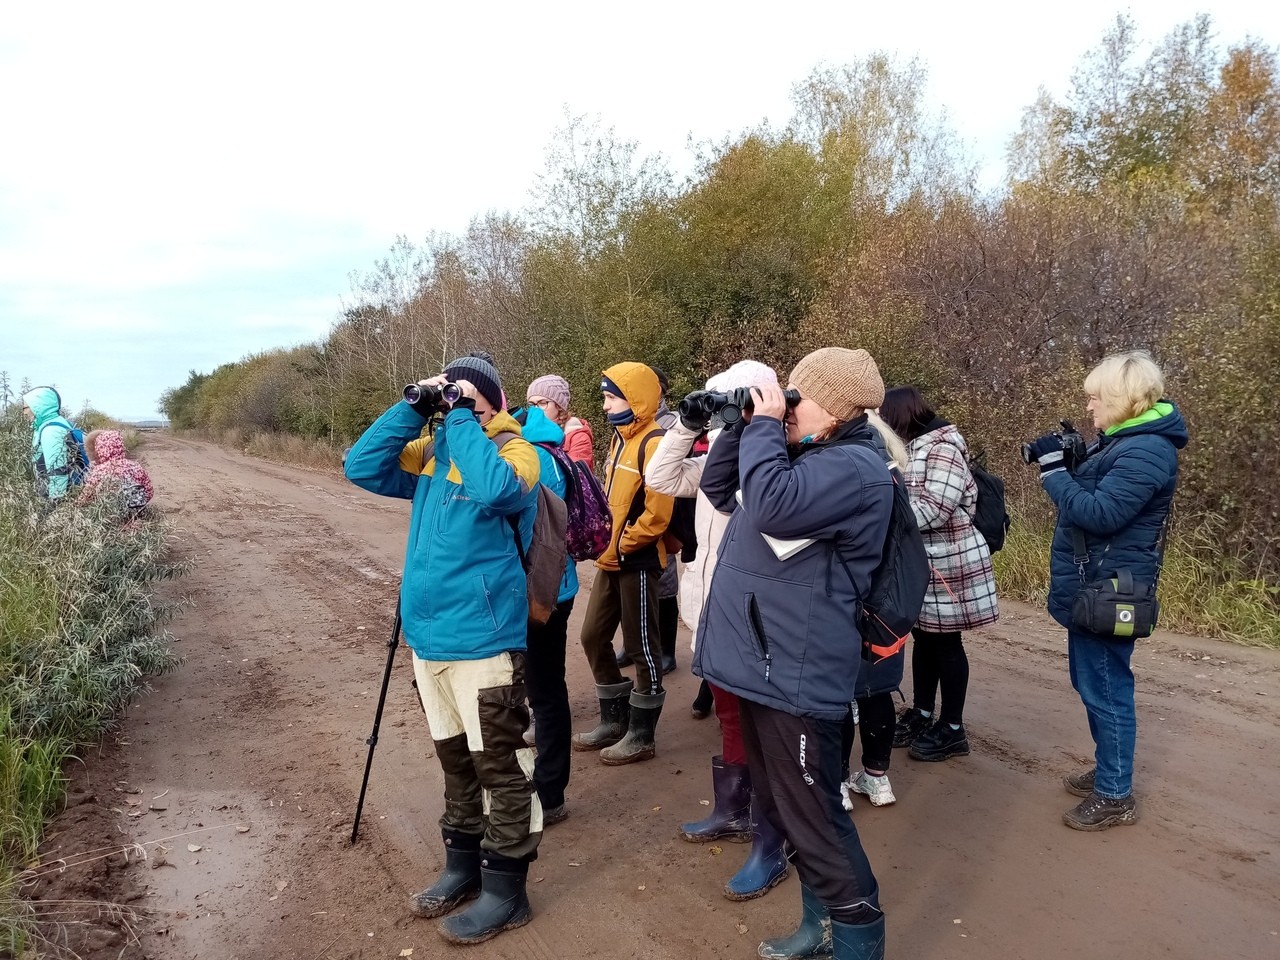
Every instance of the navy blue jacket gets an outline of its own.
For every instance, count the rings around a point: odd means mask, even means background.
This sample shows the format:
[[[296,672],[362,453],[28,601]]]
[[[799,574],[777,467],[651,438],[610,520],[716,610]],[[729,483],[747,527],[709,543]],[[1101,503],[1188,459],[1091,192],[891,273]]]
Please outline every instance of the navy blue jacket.
[[[873,570],[880,561],[891,512],[892,480],[881,454],[871,446],[832,445],[790,460],[781,421],[757,416],[740,432],[725,431],[711,448],[700,487],[714,505],[734,508],[720,546],[717,564],[700,620],[693,672],[734,695],[795,715],[840,720],[854,697],[861,661],[861,643],[857,627],[858,596],[867,592]],[[786,560],[780,560],[763,535],[785,540],[816,540]],[[846,432],[869,429],[863,421],[855,421]],[[741,486],[741,505],[733,493]]]
[[[1058,471],[1043,477],[1044,488],[1058,508],[1058,520],[1051,551],[1051,581],[1047,609],[1059,624],[1070,628],[1072,603],[1082,582],[1075,562],[1071,527],[1083,531],[1090,556],[1085,576],[1088,581],[1109,577],[1126,567],[1138,581],[1152,582],[1159,567],[1158,541],[1171,505],[1177,474],[1177,451],[1189,442],[1185,421],[1174,404],[1163,401],[1146,414],[1106,431],[1100,439],[1100,447],[1072,472]]]

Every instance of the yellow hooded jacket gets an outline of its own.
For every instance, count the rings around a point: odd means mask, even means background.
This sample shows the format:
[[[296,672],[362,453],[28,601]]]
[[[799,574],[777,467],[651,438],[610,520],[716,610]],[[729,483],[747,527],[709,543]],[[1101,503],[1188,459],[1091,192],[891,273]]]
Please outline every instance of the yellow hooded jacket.
[[[595,562],[601,570],[663,570],[666,564],[666,552],[663,539],[674,508],[674,498],[650,489],[643,481],[643,467],[653,455],[659,439],[665,432],[654,420],[661,398],[661,389],[656,374],[646,365],[636,362],[622,362],[603,371],[622,391],[636,417],[632,422],[615,430],[605,468],[605,491],[613,518],[612,544]]]

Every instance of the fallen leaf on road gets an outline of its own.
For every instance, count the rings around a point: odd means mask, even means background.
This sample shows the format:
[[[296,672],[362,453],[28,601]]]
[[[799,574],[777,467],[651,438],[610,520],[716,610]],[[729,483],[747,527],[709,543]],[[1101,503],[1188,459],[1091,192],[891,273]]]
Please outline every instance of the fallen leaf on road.
[[[413,952],[413,948],[405,948],[399,952],[399,957],[407,957],[412,956]]]
[[[737,929],[740,935],[748,932],[747,926],[741,923],[737,923]]]
[[[703,799],[698,802],[704,806],[710,806],[711,802],[710,800]]]
[[[202,846],[197,844],[189,843],[187,846],[188,851],[192,853],[199,852],[202,848]]]
[[[283,880],[276,882],[276,888],[277,892],[282,892],[286,889],[290,882]]]
[[[661,810],[662,809],[660,805],[659,806],[655,806],[651,809],[656,812]]]
[[[246,833],[250,831],[251,827],[247,824],[240,824],[236,826],[236,831],[239,833]]]
[[[640,891],[644,891],[647,887],[644,885],[640,885],[636,888]]]
[[[713,845],[708,848],[711,855],[716,856],[720,855],[723,851],[722,847],[717,845]]]

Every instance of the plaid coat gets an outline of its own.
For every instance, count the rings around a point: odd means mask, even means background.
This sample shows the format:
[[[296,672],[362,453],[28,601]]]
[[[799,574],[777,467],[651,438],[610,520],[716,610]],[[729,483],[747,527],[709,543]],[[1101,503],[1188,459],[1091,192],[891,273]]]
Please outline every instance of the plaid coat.
[[[912,507],[934,571],[917,626],[929,632],[965,631],[993,623],[999,618],[994,573],[989,546],[973,524],[978,490],[968,466],[966,442],[954,426],[938,420],[936,427],[907,444],[910,460],[905,476]]]

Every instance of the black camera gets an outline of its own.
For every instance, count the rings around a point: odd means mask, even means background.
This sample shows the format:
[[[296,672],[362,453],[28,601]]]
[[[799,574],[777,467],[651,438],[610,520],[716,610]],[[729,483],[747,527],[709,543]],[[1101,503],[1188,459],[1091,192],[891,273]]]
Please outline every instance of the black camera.
[[[1054,431],[1053,435],[1059,438],[1063,447],[1063,464],[1068,470],[1072,470],[1087,458],[1088,452],[1087,444],[1084,438],[1076,429],[1072,421],[1064,419],[1060,421],[1060,431]],[[1036,461],[1029,444],[1023,444],[1021,448],[1021,456],[1025,464],[1031,464]]]
[[[406,385],[403,391],[403,398],[411,405],[417,406],[421,404],[433,409],[442,409],[456,404],[463,396],[463,392],[457,384],[451,383],[445,383],[441,385],[432,385],[412,384]]]
[[[686,425],[695,424],[707,425],[717,414],[726,426],[732,426],[741,420],[743,411],[751,411],[754,406],[754,396],[750,387],[740,387],[728,392],[696,391],[686,396],[678,406],[678,413]],[[801,394],[795,390],[785,390],[784,395],[788,407],[794,407],[801,401]]]

